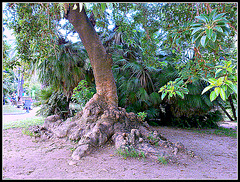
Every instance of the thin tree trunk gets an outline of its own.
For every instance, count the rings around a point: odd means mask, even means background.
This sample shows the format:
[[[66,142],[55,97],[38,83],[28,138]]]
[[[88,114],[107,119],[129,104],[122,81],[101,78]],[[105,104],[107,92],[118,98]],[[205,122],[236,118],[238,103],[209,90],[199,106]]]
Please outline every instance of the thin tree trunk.
[[[71,10],[74,8],[70,7],[68,15],[67,13],[67,18],[74,28],[78,33],[87,52],[92,66],[96,85],[97,95],[104,99],[109,108],[112,107],[116,108],[118,105],[117,87],[116,86],[112,71],[112,66],[113,62],[110,54],[107,53],[94,28],[88,18],[85,11],[84,6],[81,12],[79,12],[79,7],[75,10]]]
[[[228,98],[232,109],[233,115],[235,120],[237,120],[236,112],[233,102],[231,93],[230,96]]]
[[[223,106],[218,102],[218,104],[221,108],[223,111],[228,117],[231,121],[235,121],[234,120],[229,114]]]

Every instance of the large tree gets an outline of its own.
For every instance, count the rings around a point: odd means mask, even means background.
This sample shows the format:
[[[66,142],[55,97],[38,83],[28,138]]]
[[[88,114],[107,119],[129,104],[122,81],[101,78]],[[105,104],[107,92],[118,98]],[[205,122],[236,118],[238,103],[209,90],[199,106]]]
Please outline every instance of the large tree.
[[[117,90],[112,71],[112,66],[113,62],[110,54],[107,52],[94,28],[94,21],[88,18],[85,7],[82,3],[72,4],[65,3],[60,6],[53,4],[45,3],[47,4],[30,4],[16,5],[16,10],[19,14],[21,19],[17,21],[13,25],[18,39],[19,53],[22,58],[29,62],[44,59],[48,56],[48,52],[55,52],[57,48],[55,32],[54,26],[59,19],[60,9],[64,8],[65,16],[73,26],[75,31],[78,33],[87,52],[91,63],[95,80],[96,88],[97,93],[91,98],[82,111],[78,113],[74,118],[70,118],[62,122],[58,116],[52,116],[46,119],[44,126],[46,133],[53,133],[58,137],[67,137],[71,140],[78,141],[78,145],[72,156],[74,159],[78,159],[87,154],[96,146],[104,145],[109,140],[113,140],[117,149],[122,149],[134,147],[138,150],[143,150],[148,151],[150,147],[158,155],[163,146],[170,146],[169,155],[173,149],[176,154],[179,149],[183,149],[182,145],[178,143],[173,144],[165,139],[160,135],[150,130],[149,126],[133,113],[127,113],[125,109],[118,107],[118,101]],[[149,35],[153,30],[147,26],[147,16],[143,6],[139,4],[140,9],[144,14],[144,18],[143,27],[146,32],[146,45],[148,40],[152,43],[152,37]],[[157,151],[149,144],[159,144],[160,141],[161,146],[156,147]],[[122,9],[127,9],[127,5],[123,4],[118,7]],[[105,10],[106,4],[97,4],[103,9]]]
[[[89,101],[81,112],[73,119],[77,124],[76,130],[70,134],[69,138],[76,140],[81,140],[78,142],[79,146],[74,152],[73,155],[73,159],[78,159],[82,156],[92,150],[92,146],[102,145],[110,139],[114,140],[116,148],[126,147],[129,145],[137,143],[141,133],[143,134],[145,128],[140,126],[142,125],[134,113],[126,113],[125,109],[118,107],[118,102],[117,89],[112,71],[112,66],[113,62],[110,54],[108,54],[87,15],[84,6],[81,11],[79,8],[79,4],[77,4],[77,8],[73,11],[73,6],[68,6],[66,17],[73,26],[79,35],[88,54],[92,66],[96,87],[96,93]],[[70,125],[66,121],[66,125]],[[130,133],[129,137],[126,133]],[[82,130],[81,134],[78,133]]]

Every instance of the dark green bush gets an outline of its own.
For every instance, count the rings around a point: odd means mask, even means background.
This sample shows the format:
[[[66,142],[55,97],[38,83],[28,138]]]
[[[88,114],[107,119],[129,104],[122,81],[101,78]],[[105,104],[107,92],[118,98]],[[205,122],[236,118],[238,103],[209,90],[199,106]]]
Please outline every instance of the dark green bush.
[[[159,125],[169,126],[181,128],[218,128],[218,127],[217,123],[223,119],[222,114],[220,111],[216,110],[217,111],[212,111],[207,113],[203,115],[195,115],[188,117],[184,116],[178,117],[174,117],[170,120],[162,120],[160,123],[159,121]]]
[[[47,88],[43,90],[41,90],[41,92],[40,97],[42,105],[40,110],[36,113],[45,116],[55,115],[55,114],[59,115],[63,118],[66,119],[69,115],[69,107],[70,99],[69,99],[62,93],[57,91],[53,91],[52,88]]]

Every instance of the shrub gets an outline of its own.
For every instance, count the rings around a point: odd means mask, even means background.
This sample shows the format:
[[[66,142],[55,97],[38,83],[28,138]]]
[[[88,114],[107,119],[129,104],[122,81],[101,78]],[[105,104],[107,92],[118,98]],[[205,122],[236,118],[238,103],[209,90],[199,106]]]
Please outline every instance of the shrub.
[[[81,80],[78,84],[78,86],[74,88],[72,97],[71,98],[74,102],[80,104],[80,106],[82,109],[85,105],[92,97],[95,93],[96,92],[94,88],[89,86],[87,81],[85,80]]]
[[[182,128],[218,128],[218,127],[217,123],[223,119],[222,114],[220,111],[216,110],[217,111],[212,111],[207,113],[203,115],[196,115],[188,117],[186,116],[177,117],[173,117],[170,121],[163,121],[159,124],[161,125],[164,125],[177,127]]]

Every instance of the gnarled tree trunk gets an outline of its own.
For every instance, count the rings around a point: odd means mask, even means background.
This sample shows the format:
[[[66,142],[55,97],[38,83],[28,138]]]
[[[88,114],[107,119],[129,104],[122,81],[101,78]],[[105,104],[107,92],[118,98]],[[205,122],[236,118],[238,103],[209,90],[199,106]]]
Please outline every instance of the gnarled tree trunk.
[[[70,23],[73,24],[74,28],[78,33],[87,52],[92,66],[95,79],[96,88],[97,92],[96,94],[101,96],[101,98],[105,100],[106,104],[110,107],[118,107],[118,101],[116,85],[114,79],[112,71],[112,64],[113,64],[112,60],[111,55],[107,54],[105,49],[96,32],[88,18],[84,9],[84,7],[80,13],[78,9],[73,11],[71,7],[67,16]]]

